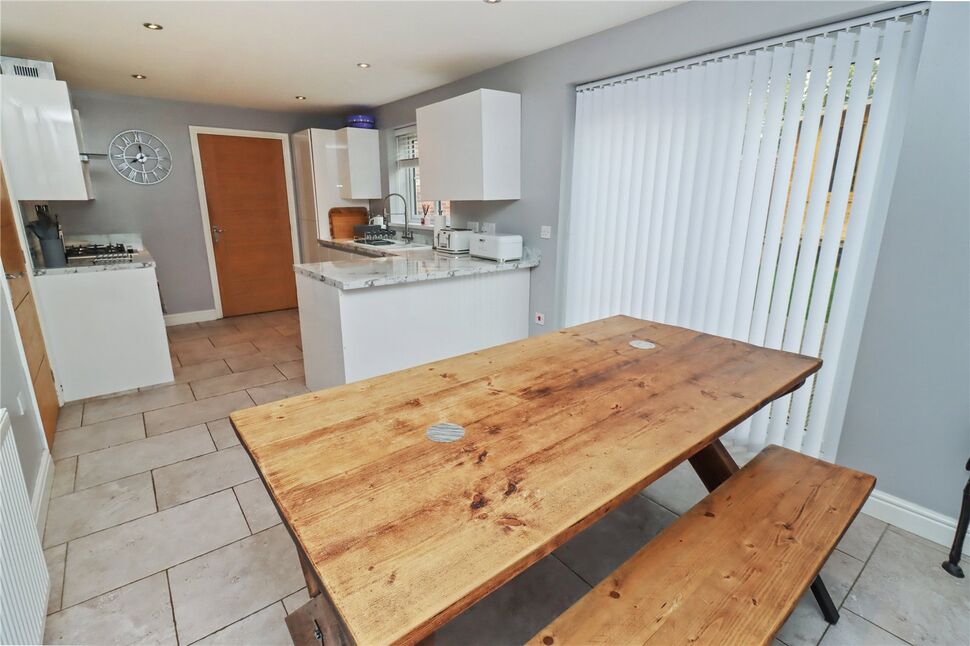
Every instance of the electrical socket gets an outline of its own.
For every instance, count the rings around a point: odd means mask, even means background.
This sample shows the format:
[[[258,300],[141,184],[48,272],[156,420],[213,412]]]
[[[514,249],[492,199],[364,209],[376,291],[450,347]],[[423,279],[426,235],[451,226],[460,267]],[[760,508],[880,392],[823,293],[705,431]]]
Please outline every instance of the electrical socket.
[[[495,235],[496,231],[496,223],[492,222],[484,222],[481,226],[481,233]]]
[[[535,315],[535,321],[537,325],[544,325],[545,323],[545,319],[544,314],[540,312],[536,312]]]
[[[540,227],[540,238],[545,239],[550,239],[552,236],[552,230],[551,226],[544,225]]]
[[[475,221],[471,221],[467,222],[467,227],[474,233],[478,233],[479,231],[479,222]]]

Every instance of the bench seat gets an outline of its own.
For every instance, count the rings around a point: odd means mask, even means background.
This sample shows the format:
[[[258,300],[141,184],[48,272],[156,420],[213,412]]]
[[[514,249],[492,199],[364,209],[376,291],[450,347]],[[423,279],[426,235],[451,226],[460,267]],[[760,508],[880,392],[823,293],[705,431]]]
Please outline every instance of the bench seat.
[[[531,640],[533,645],[594,644],[624,645],[629,644],[768,644],[793,610],[864,503],[875,483],[875,477],[771,445],[665,530]]]

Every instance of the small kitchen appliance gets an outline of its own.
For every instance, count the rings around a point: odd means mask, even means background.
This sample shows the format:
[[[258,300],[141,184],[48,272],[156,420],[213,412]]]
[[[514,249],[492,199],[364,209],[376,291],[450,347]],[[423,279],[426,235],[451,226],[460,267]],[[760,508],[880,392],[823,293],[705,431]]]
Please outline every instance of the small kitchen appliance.
[[[474,233],[469,229],[441,229],[437,231],[435,242],[435,247],[438,251],[450,254],[467,254],[470,250],[470,241]]]
[[[499,261],[500,262],[521,259],[523,250],[522,235],[505,235],[473,234],[470,238],[470,255],[475,257]]]

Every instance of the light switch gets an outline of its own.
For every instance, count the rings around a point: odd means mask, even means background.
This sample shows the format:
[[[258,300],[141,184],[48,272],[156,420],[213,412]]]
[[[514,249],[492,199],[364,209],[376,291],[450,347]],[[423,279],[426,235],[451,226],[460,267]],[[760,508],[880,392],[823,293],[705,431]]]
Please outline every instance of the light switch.
[[[550,239],[552,234],[551,226],[544,225],[540,227],[540,238],[545,239]]]

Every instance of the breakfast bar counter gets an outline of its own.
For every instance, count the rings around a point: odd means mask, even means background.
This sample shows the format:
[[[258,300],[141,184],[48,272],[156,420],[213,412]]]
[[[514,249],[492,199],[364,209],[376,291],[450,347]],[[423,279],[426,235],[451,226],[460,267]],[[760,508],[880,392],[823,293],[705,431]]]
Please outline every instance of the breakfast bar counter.
[[[295,265],[306,383],[312,391],[335,386],[525,338],[529,327],[530,269],[540,263],[537,252],[526,249],[522,259],[503,262],[443,254],[426,247],[412,246],[390,250],[383,248],[364,249],[370,254],[381,253],[381,257],[358,255],[350,259]],[[360,253],[360,246],[350,241],[332,241],[329,248]]]

